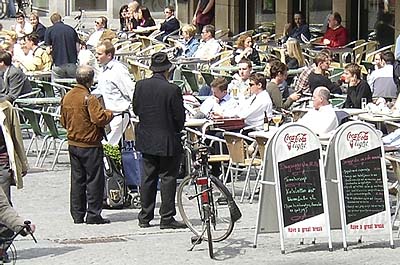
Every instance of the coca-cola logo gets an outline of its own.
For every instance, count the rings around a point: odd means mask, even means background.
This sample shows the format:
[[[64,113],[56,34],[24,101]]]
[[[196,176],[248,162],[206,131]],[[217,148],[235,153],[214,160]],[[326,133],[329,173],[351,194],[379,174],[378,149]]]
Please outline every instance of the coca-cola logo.
[[[347,141],[348,141],[351,148],[359,148],[357,149],[363,148],[368,146],[369,138],[369,133],[368,131],[364,131],[356,132],[354,133],[350,131],[347,135]]]
[[[301,133],[290,135],[288,132],[284,137],[284,141],[287,146],[289,150],[289,151],[293,149],[299,151],[297,150],[302,150],[306,147],[307,139],[307,134],[303,133]]]

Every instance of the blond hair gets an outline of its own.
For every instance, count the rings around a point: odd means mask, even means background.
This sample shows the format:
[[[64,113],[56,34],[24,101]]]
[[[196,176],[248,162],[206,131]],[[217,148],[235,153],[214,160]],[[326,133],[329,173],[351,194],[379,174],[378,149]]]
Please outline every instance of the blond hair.
[[[288,38],[290,39],[286,42],[287,50],[289,57],[296,58],[298,62],[299,67],[303,67],[305,65],[305,61],[304,56],[301,49],[300,44],[295,38]]]

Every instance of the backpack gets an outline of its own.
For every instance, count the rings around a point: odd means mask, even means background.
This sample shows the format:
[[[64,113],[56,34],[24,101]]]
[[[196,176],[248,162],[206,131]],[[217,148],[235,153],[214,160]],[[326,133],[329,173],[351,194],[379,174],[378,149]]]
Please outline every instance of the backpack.
[[[110,208],[115,208],[119,209],[123,208],[125,200],[126,191],[125,186],[125,181],[124,177],[114,161],[108,156],[104,155],[103,161],[104,161],[105,182],[104,199],[103,206]]]

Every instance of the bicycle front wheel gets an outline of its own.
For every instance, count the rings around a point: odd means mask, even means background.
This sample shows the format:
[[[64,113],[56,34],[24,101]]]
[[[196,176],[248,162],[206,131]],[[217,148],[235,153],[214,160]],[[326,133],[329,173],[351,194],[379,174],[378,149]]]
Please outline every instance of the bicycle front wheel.
[[[177,202],[178,208],[184,222],[196,236],[201,236],[203,231],[206,219],[202,210],[199,193],[201,188],[197,185],[196,186],[195,178],[188,176],[183,180],[178,188],[177,195]],[[212,241],[217,242],[224,240],[230,235],[233,229],[234,225],[232,221],[228,205],[228,199],[230,195],[216,182],[210,178],[211,193],[210,196],[210,214]],[[203,235],[203,240],[208,240],[207,236]]]

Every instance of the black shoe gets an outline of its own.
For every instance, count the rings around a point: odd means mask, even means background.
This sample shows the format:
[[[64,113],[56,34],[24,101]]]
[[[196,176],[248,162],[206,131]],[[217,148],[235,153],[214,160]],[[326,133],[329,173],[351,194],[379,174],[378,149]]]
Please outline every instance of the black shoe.
[[[149,222],[145,222],[143,223],[139,222],[138,225],[140,228],[149,228],[151,226]]]
[[[111,220],[107,219],[100,217],[101,218],[96,218],[91,220],[91,219],[86,220],[86,223],[89,224],[108,224],[111,222],[109,221]]]
[[[84,223],[84,220],[82,219],[74,219],[74,224],[80,224]]]
[[[185,223],[174,220],[168,223],[160,223],[160,229],[182,229],[187,228],[187,225]]]

